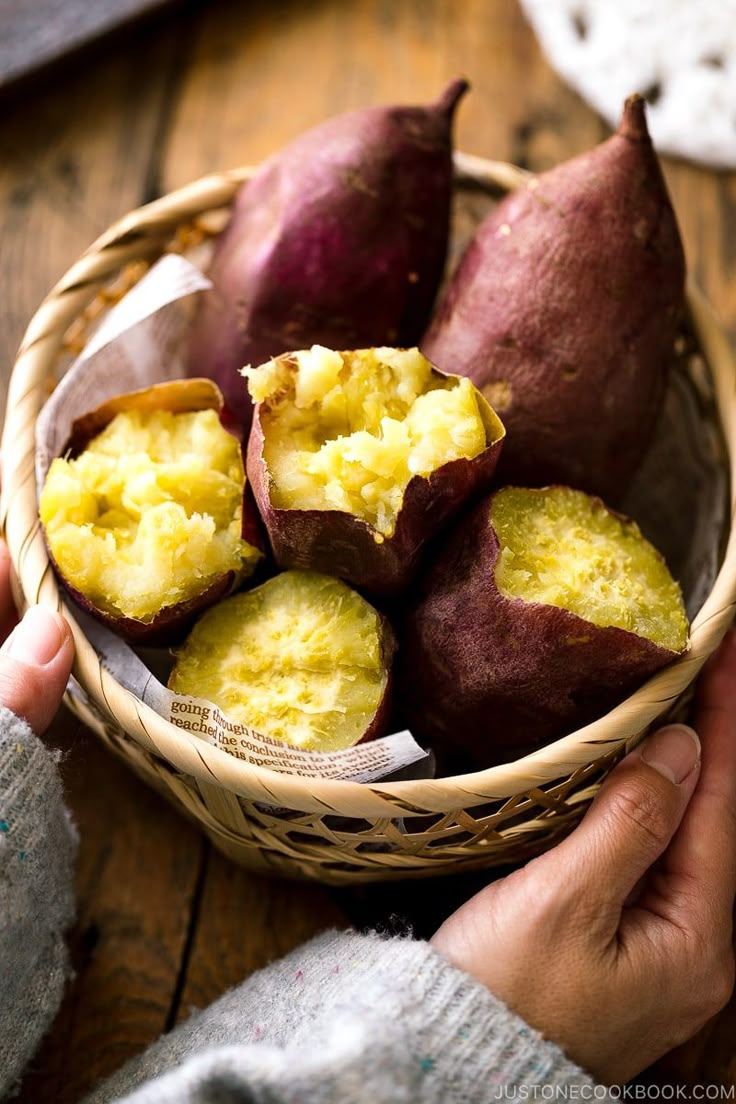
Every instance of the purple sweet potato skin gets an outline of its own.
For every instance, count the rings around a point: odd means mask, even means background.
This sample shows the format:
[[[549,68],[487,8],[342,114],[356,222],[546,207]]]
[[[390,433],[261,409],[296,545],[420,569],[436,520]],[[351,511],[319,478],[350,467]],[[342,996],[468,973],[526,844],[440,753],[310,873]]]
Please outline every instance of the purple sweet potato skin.
[[[436,103],[427,107],[373,108],[337,116],[304,133],[265,163],[239,194],[229,224],[218,240],[209,274],[215,288],[202,296],[190,335],[189,374],[209,376],[219,384],[230,408],[247,429],[251,416],[251,401],[238,369],[248,364],[256,366],[273,356],[317,344],[347,349],[376,345],[415,345],[426,327],[443,271],[447,249],[452,181],[451,129],[455,106],[468,84],[455,80]]]
[[[453,278],[421,345],[423,353],[443,370],[469,376],[486,395],[507,426],[508,440],[499,470],[499,480],[530,486],[562,482],[615,502],[622,496],[643,456],[662,401],[671,354],[683,308],[685,266],[681,240],[659,164],[648,135],[641,97],[628,99],[618,133],[594,150],[560,165],[508,196],[479,228]]]
[[[406,621],[398,690],[406,706],[406,719],[416,736],[429,740],[441,754],[461,752],[481,768],[515,758],[602,715],[656,671],[674,660],[678,654],[621,629],[599,627],[561,608],[504,597],[497,588],[494,575],[500,545],[489,521],[492,497],[483,501],[452,531],[434,559]]]
[[[66,581],[49,549],[49,555],[61,584],[73,600],[86,612],[117,634],[121,639],[134,646],[160,647],[171,646],[181,641],[199,615],[206,609],[228,596],[235,588],[239,581],[235,572],[229,572],[219,577],[203,592],[185,601],[164,608],[149,622],[111,613],[98,607],[87,597]]]
[[[264,458],[264,438],[260,404],[256,404],[247,455],[247,480],[269,537],[275,561],[279,567],[316,571],[334,575],[363,591],[378,596],[394,596],[404,591],[415,576],[425,544],[460,510],[490,488],[505,438],[501,436],[472,460],[460,459],[445,464],[427,478],[416,476],[407,485],[393,535],[378,543],[370,524],[354,515],[335,510],[305,510],[277,508],[271,502],[271,477]]]

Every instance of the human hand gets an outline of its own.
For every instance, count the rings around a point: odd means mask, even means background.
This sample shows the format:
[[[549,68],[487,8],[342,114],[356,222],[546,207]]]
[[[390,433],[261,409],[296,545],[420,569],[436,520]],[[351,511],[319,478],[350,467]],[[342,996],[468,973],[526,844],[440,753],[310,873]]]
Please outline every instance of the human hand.
[[[40,606],[31,606],[21,622],[16,624],[17,616],[13,605],[10,586],[10,561],[6,545],[0,540],[0,639],[5,640],[0,649],[0,704],[27,720],[33,730],[40,736],[47,728],[59,706],[70,673],[74,649],[70,630],[66,622],[60,615]]]
[[[731,631],[705,669],[700,681],[694,723],[702,739],[702,766],[698,737],[687,726],[667,726],[649,737],[614,770],[579,827],[564,842],[506,878],[488,886],[447,919],[431,942],[452,963],[482,981],[492,992],[597,1079],[608,1084],[624,1082],[690,1036],[727,1003],[733,988],[732,915],[736,890],[736,634]]]

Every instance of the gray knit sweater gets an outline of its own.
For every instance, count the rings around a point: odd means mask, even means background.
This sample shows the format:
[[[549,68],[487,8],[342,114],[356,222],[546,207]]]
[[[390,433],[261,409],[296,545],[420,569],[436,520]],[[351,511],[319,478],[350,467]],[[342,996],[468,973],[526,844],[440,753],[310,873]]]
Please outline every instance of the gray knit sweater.
[[[256,974],[163,1038],[92,1093],[86,1104],[121,1101],[138,1104],[369,1104],[469,1104],[500,1100],[523,1087],[529,1099],[543,1099],[543,1086],[558,1086],[560,1097],[605,1100],[608,1094],[474,980],[454,968],[427,944],[412,939],[329,932]],[[57,1011],[69,968],[63,936],[73,917],[73,865],[77,839],[66,812],[56,762],[24,722],[0,708],[0,1101],[10,1093]]]

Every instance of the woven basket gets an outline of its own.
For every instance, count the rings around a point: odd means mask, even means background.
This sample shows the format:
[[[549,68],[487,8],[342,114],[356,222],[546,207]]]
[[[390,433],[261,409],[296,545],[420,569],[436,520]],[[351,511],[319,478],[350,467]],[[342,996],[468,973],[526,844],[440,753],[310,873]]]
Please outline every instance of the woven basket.
[[[146,780],[201,826],[216,846],[237,863],[262,871],[335,883],[425,876],[519,862],[549,847],[572,828],[614,764],[642,737],[649,725],[681,703],[707,657],[714,651],[731,622],[736,594],[736,540],[732,529],[728,541],[715,584],[693,624],[690,653],[660,673],[604,718],[516,762],[459,777],[374,784],[305,779],[250,766],[165,721],[115,681],[103,667],[60,594],[39,527],[34,462],[34,425],[66,348],[83,346],[89,322],[123,293],[162,252],[183,247],[206,234],[207,221],[230,205],[239,185],[253,173],[248,169],[210,176],[127,215],[99,239],[64,276],[39,308],[23,339],[10,384],[2,452],[3,474],[2,523],[17,577],[15,594],[20,606],[38,602],[65,613],[77,643],[73,682],[65,699],[70,708]],[[730,460],[730,487],[736,450],[735,363],[727,341],[699,293],[688,291],[693,326],[712,379],[723,436]],[[460,154],[456,156],[456,188],[468,201],[467,224],[478,219],[478,196],[518,186],[529,175],[514,167]]]

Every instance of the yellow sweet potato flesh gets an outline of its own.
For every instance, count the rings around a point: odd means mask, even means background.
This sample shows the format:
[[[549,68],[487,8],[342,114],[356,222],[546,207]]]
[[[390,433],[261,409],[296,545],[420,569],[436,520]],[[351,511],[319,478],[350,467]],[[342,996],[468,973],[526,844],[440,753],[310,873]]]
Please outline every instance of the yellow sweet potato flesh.
[[[388,676],[382,644],[382,628],[379,614],[360,596],[336,578],[290,570],[252,590],[227,599],[203,614],[179,653],[168,685],[176,692],[211,700],[232,718],[292,747],[326,752],[344,749],[358,742],[370,726],[386,690]]]
[[[495,493],[490,520],[501,546],[494,574],[498,589],[507,597],[564,608],[597,626],[621,628],[673,651],[682,651],[687,644],[688,626],[679,586],[670,574],[664,559],[640,532],[637,525],[608,510],[600,501],[572,488],[556,487],[533,490],[510,487]]]
[[[474,387],[468,379],[444,378],[432,372],[431,364],[415,349],[403,350],[380,348],[341,353],[315,345],[310,349],[245,371],[253,399],[264,404],[260,415],[264,438],[264,459],[273,480],[271,498],[274,507],[346,511],[364,520],[376,530],[378,540],[392,536],[407,485],[414,476],[426,477],[449,461],[478,456],[487,446],[487,433],[479,411]]]
[[[229,571],[250,574],[261,553],[240,538],[244,473],[239,444],[222,426],[215,410],[180,413],[135,410],[118,414],[76,459],[55,458],[49,471],[40,500],[40,514],[52,554],[65,580],[104,612],[149,622],[163,609],[191,599]]]

